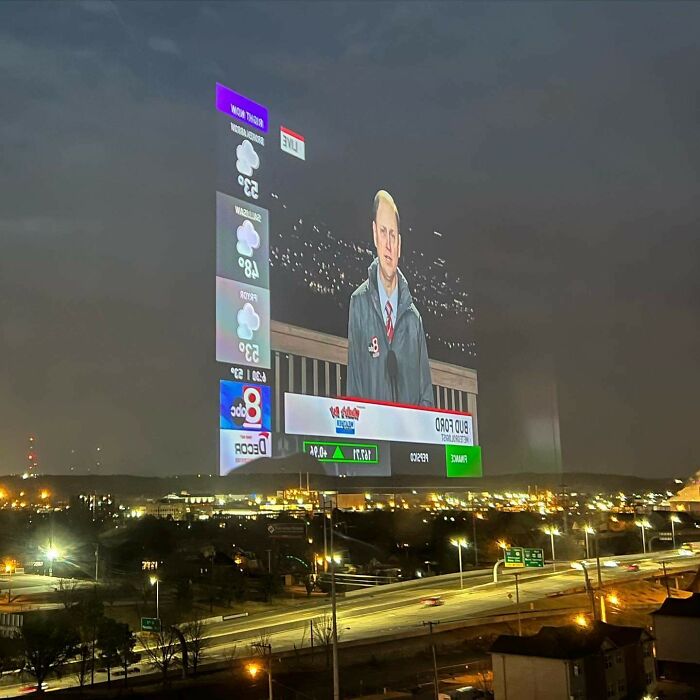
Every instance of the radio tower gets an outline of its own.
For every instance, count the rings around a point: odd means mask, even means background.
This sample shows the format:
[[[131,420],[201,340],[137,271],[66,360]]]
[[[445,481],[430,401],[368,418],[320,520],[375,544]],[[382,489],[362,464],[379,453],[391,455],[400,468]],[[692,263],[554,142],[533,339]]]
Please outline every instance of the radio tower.
[[[29,436],[28,441],[27,466],[26,472],[30,478],[34,477],[38,475],[38,458],[35,436]]]

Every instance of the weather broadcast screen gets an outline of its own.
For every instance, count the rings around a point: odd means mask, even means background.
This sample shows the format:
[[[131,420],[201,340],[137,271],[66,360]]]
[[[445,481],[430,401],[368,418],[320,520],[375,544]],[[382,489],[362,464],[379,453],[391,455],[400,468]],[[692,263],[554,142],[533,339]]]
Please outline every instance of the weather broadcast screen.
[[[448,477],[481,476],[481,453],[475,438],[475,421],[469,407],[475,400],[476,376],[469,368],[477,355],[473,332],[474,311],[462,268],[441,251],[446,236],[431,204],[418,196],[409,176],[392,172],[391,151],[401,145],[359,141],[345,159],[335,151],[333,121],[317,109],[310,132],[296,115],[285,115],[224,85],[216,84],[217,159],[216,226],[216,360],[224,366],[220,386],[220,474],[259,468],[261,457],[283,458],[300,451],[314,457],[323,473],[340,476],[381,476],[431,474]]]

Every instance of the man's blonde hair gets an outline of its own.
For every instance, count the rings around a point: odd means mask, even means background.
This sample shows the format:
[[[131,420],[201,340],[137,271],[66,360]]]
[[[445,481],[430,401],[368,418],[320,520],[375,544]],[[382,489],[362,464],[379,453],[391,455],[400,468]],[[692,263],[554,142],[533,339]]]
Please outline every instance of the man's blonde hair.
[[[397,233],[400,233],[400,218],[397,206],[391,194],[385,190],[379,190],[375,195],[373,203],[372,214],[372,221],[375,222],[379,206],[381,202],[384,202],[392,208],[395,214],[397,222]]]

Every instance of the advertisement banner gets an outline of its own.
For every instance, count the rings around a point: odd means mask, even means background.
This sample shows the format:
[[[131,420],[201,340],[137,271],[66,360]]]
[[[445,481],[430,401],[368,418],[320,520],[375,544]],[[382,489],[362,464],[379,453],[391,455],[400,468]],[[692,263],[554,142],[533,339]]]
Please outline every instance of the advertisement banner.
[[[418,407],[363,399],[343,399],[285,393],[285,425],[287,433],[328,437],[340,436],[353,438],[402,442],[410,441],[430,444],[473,445],[472,415],[448,410]]]
[[[272,443],[271,434],[265,431],[243,430],[220,430],[220,475],[224,476],[249,462],[259,458],[272,456]]]
[[[454,445],[445,445],[446,473],[447,477],[482,477],[482,471],[481,446]]]

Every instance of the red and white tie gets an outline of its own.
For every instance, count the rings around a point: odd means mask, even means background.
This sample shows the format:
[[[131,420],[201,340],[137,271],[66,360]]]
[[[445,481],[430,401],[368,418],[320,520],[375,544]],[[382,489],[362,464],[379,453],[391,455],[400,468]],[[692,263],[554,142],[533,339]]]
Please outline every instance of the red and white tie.
[[[386,329],[387,337],[390,343],[392,342],[394,333],[394,327],[392,319],[393,308],[391,303],[388,299],[385,306],[386,316],[387,316],[386,325]]]

